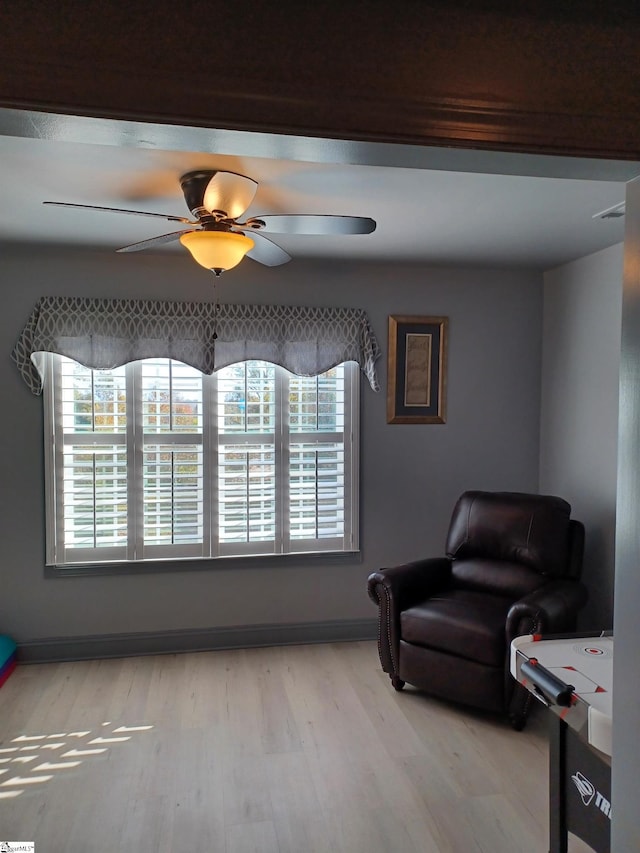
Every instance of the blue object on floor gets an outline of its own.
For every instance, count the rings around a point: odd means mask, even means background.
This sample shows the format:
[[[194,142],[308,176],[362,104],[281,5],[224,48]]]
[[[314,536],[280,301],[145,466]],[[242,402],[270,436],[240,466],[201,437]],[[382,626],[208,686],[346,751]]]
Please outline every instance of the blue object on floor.
[[[5,635],[0,635],[0,687],[2,686],[16,666],[16,644],[11,638]]]

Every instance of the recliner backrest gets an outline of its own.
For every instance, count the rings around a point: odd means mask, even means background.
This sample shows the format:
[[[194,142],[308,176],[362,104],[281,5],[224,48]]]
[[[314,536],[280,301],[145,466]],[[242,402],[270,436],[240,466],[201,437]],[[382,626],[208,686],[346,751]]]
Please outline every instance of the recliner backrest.
[[[482,559],[522,564],[545,576],[565,576],[569,571],[570,525],[571,506],[560,497],[506,492],[469,491],[462,494],[454,509],[447,538],[446,553],[453,560]]]

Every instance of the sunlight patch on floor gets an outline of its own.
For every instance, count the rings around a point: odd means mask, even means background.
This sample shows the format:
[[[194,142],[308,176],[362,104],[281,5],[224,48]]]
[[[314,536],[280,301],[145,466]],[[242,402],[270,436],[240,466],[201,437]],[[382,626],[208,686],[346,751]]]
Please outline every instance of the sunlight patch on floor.
[[[11,746],[0,747],[0,763],[4,765],[0,770],[0,775],[5,776],[19,767],[10,767],[16,764],[20,765],[24,771],[32,771],[28,774],[11,776],[0,781],[0,799],[14,798],[23,793],[27,787],[48,782],[54,778],[56,774],[79,767],[85,759],[107,753],[112,745],[131,741],[133,734],[152,730],[154,725],[115,725],[110,721],[102,723],[101,729],[112,727],[109,732],[92,737],[95,733],[90,730],[44,734],[20,734],[11,740]],[[57,756],[44,754],[63,749],[67,750]],[[45,759],[57,757],[66,760],[50,761]],[[33,763],[32,767],[25,766]]]

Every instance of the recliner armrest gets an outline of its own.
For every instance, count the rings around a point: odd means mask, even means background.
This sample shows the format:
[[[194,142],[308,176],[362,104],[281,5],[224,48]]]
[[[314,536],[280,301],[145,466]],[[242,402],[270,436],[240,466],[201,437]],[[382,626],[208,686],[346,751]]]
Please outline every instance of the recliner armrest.
[[[380,605],[380,599],[378,587],[382,585],[393,603],[393,609],[398,612],[412,606],[445,586],[451,576],[451,561],[446,558],[429,558],[415,561],[394,567],[381,569],[369,576],[368,581],[368,595],[375,604]]]
[[[587,589],[580,581],[559,579],[550,582],[514,603],[509,611],[507,619],[507,640],[508,644],[517,636],[532,633],[556,633],[574,630],[577,613],[586,604],[588,597]]]
[[[451,561],[446,558],[428,558],[381,570],[371,574],[368,579],[368,595],[379,608],[379,624],[378,649],[383,670],[394,678],[399,676],[400,612],[443,588],[447,583],[451,573]]]

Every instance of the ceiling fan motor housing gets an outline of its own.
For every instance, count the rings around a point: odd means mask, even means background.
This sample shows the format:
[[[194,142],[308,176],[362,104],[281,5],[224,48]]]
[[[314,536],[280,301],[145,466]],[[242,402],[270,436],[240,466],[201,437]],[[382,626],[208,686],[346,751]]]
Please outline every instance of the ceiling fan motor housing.
[[[210,213],[204,206],[204,198],[205,192],[212,178],[216,175],[216,171],[208,170],[206,171],[194,171],[187,173],[181,177],[180,182],[186,203],[189,209],[195,216],[199,216],[203,211]]]

